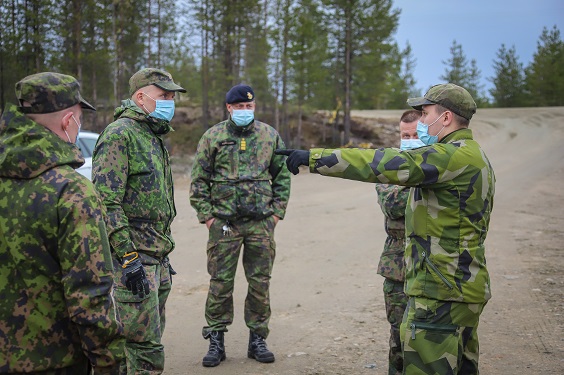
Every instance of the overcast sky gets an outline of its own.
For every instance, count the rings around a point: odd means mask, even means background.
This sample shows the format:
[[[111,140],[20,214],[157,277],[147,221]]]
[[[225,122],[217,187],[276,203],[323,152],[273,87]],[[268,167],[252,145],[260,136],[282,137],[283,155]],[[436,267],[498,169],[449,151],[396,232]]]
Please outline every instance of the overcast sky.
[[[401,8],[399,27],[395,36],[400,48],[405,48],[406,42],[410,42],[416,62],[415,78],[422,95],[431,85],[442,82],[439,77],[445,73],[446,65],[442,63],[451,57],[450,48],[454,40],[460,45],[469,62],[474,58],[481,72],[482,82],[487,90],[493,86],[487,77],[493,77],[493,62],[496,58],[496,54],[503,43],[508,48],[514,45],[520,62],[525,66],[530,63],[537,48],[537,43],[544,27],[551,30],[555,24],[564,40],[564,0],[430,0],[426,1],[414,0],[393,0],[395,8]]]

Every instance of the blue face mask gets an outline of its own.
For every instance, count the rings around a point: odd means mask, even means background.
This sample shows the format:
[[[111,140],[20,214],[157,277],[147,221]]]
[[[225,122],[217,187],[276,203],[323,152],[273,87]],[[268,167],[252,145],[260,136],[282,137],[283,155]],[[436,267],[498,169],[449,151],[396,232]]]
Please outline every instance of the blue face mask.
[[[233,109],[232,116],[231,115],[232,120],[236,125],[241,127],[249,125],[254,119],[254,112],[253,110],[243,109]]]
[[[155,110],[148,115],[158,119],[169,121],[173,118],[175,110],[175,104],[174,100],[156,100],[151,97],[147,94],[143,93],[145,95],[154,101],[155,101],[156,105]]]
[[[400,149],[403,150],[408,150],[417,148],[425,146],[425,144],[419,139],[401,139],[400,145]]]
[[[424,145],[430,145],[438,142],[438,137],[444,128],[444,126],[438,134],[434,136],[432,136],[428,133],[429,127],[436,123],[442,116],[445,113],[443,113],[434,121],[431,124],[427,125],[423,123],[420,121],[418,121],[416,130],[417,130],[418,137],[420,141],[422,141]]]

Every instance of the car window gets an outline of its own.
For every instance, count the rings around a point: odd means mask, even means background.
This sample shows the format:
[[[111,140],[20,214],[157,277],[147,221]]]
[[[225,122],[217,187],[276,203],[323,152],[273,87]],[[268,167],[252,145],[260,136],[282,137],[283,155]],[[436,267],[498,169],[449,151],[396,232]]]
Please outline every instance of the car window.
[[[79,147],[84,157],[92,157],[92,154],[97,140],[95,139],[88,138],[84,137],[85,138],[79,138]]]

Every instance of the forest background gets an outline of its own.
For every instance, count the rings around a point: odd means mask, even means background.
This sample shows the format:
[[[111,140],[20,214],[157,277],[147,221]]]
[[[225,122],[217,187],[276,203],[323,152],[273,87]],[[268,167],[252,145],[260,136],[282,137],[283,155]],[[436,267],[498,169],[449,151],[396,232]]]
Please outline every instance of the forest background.
[[[0,106],[14,101],[14,84],[24,76],[42,71],[55,71],[73,75],[81,82],[83,94],[99,111],[85,115],[85,129],[100,131],[112,120],[113,109],[128,96],[128,78],[142,67],[157,67],[169,71],[177,82],[189,91],[177,97],[177,114],[173,120],[174,136],[167,139],[174,155],[192,154],[199,137],[209,127],[226,117],[224,105],[225,92],[234,84],[245,83],[253,86],[257,99],[257,117],[278,129],[288,147],[308,147],[314,144],[365,146],[384,146],[388,140],[351,117],[351,109],[406,109],[405,98],[420,95],[413,72],[417,62],[408,43],[402,50],[394,38],[398,26],[401,9],[394,7],[393,0],[179,0],[175,1],[89,0],[0,0]],[[539,36],[535,55],[526,67],[520,62],[514,46],[500,45],[493,63],[495,75],[487,78],[493,87],[485,92],[478,61],[466,57],[462,45],[453,40],[449,48],[450,58],[443,62],[445,69],[441,80],[462,85],[470,91],[480,107],[564,106],[564,44],[557,26],[547,25]]]

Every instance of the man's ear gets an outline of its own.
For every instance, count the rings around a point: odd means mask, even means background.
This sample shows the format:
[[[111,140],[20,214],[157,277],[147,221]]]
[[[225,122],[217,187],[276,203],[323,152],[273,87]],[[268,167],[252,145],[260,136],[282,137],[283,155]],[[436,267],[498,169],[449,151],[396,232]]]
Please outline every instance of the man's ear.
[[[61,119],[61,125],[63,130],[66,131],[70,125],[70,122],[73,115],[73,111],[69,111],[65,113]]]
[[[443,121],[444,126],[448,126],[452,124],[454,120],[454,115],[451,111],[447,111],[443,114],[444,118],[444,123]]]
[[[144,104],[143,99],[143,94],[139,89],[134,95],[135,100],[140,104],[142,105]]]

